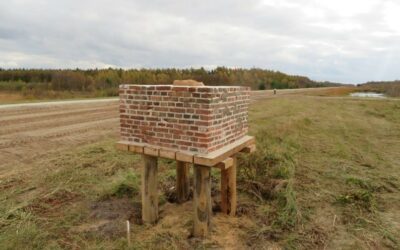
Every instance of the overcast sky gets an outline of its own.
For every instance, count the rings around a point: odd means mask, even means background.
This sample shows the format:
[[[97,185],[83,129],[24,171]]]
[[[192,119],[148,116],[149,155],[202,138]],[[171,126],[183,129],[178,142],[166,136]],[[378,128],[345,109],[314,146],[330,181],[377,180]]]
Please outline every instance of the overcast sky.
[[[308,76],[312,79],[356,83],[372,80],[389,80],[400,79],[400,0],[263,0],[221,1],[213,0],[191,1],[186,0],[152,1],[148,0],[134,1],[114,0],[110,1],[58,0],[0,0],[0,68],[89,68],[120,67],[124,68],[157,67],[201,67],[212,68],[216,66],[241,67],[257,67]]]

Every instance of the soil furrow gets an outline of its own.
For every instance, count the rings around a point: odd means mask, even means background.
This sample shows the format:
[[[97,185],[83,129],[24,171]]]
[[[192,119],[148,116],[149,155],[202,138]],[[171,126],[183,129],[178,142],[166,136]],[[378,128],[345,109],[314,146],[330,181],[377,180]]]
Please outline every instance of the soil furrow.
[[[63,137],[78,133],[79,134],[87,132],[91,130],[95,130],[116,127],[118,127],[118,118],[109,118],[104,120],[88,122],[80,124],[75,124],[56,128],[50,129],[44,129],[40,131],[30,133],[28,132],[23,136],[15,138],[11,138],[7,141],[0,144],[0,149],[11,147],[22,144],[26,144],[32,142],[43,141],[56,138]]]
[[[41,114],[32,113],[27,115],[19,116],[6,117],[0,118],[0,125],[4,126],[7,125],[11,125],[17,123],[23,123],[30,122],[39,121],[47,119],[51,119],[59,118],[67,116],[78,117],[87,114],[91,114],[97,112],[113,111],[117,111],[118,110],[117,106],[110,106],[112,107],[106,106],[108,107],[92,108],[85,109],[70,111],[66,111],[65,113],[65,110],[57,111],[49,113]]]
[[[0,135],[9,136],[21,132],[39,130],[37,129],[51,128],[88,122],[98,120],[102,120],[110,118],[118,118],[118,114],[115,112],[111,112],[100,112],[94,113],[92,112],[86,115],[86,114],[78,117],[74,116],[70,116],[64,117],[58,119],[54,119],[42,120],[25,123],[19,124],[21,123],[3,126],[0,130]]]

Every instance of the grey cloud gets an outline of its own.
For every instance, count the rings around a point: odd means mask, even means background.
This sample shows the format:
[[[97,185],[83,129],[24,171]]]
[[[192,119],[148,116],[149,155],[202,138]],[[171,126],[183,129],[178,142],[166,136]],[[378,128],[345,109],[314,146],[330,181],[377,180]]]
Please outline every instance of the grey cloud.
[[[277,70],[293,74],[306,75],[314,79],[354,83],[372,80],[388,80],[400,78],[398,71],[400,58],[400,34],[385,22],[385,3],[397,3],[393,0],[379,1],[371,0],[373,8],[350,15],[344,15],[339,11],[334,11],[322,5],[316,0],[287,0],[213,1],[209,0],[201,1],[126,1],[122,0],[106,1],[89,1],[11,0],[0,4],[0,67],[75,68],[107,67],[111,66],[128,68],[133,67],[180,67],[203,66],[210,67],[218,65],[237,67],[258,67]]]

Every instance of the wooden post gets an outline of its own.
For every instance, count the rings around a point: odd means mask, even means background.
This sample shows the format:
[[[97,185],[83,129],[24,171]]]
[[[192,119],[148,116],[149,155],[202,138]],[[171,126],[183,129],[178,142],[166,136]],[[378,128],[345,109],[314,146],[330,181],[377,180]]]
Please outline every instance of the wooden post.
[[[209,232],[210,222],[212,214],[211,193],[211,171],[210,167],[195,164],[194,167],[194,228],[193,235],[196,237],[206,237]]]
[[[232,216],[235,216],[236,212],[237,198],[236,187],[236,170],[237,160],[235,156],[233,156],[233,162],[232,166],[226,169],[222,169],[221,172],[221,211],[226,214],[228,214]]]
[[[144,223],[155,223],[158,218],[158,203],[157,180],[157,157],[147,155],[143,155],[144,167],[142,177],[142,219]]]
[[[176,178],[176,185],[177,197],[178,203],[181,203],[187,201],[189,197],[190,191],[190,178],[189,174],[190,170],[190,165],[187,163],[181,161],[177,161],[176,164],[177,177]]]

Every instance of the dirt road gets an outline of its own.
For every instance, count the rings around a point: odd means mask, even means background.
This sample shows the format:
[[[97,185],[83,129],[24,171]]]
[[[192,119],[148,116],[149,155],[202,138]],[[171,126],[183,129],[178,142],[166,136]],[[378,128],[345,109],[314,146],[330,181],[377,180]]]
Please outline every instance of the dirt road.
[[[29,163],[55,151],[61,151],[78,145],[92,142],[105,137],[113,136],[117,139],[119,126],[118,123],[118,103],[117,99],[100,99],[96,100],[50,102],[25,104],[20,104],[0,105],[0,178],[9,174],[29,169]],[[313,91],[320,91],[323,89],[314,89],[278,90],[275,96],[272,90],[252,92],[252,100],[257,99],[288,94],[296,94]]]

